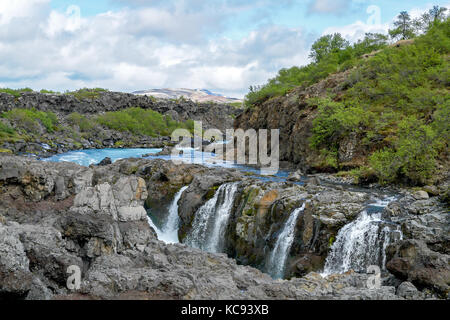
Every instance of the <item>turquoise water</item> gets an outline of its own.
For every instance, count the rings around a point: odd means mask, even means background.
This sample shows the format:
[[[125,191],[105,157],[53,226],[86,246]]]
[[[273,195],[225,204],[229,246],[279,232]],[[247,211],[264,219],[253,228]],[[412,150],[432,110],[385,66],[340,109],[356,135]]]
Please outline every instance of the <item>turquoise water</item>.
[[[143,155],[151,153],[155,154],[163,150],[162,149],[152,148],[143,149],[139,148],[131,149],[114,149],[91,149],[72,151],[52,156],[52,157],[42,159],[43,161],[60,162],[64,161],[67,162],[73,162],[83,166],[88,166],[92,164],[97,164],[102,160],[107,157],[111,158],[112,162],[122,159],[131,158],[139,158]]]
[[[214,167],[233,168],[245,172],[254,174],[254,177],[267,181],[284,181],[289,174],[288,171],[279,170],[277,174],[273,176],[259,176],[260,170],[256,168],[238,164],[233,162],[214,159],[215,153],[210,153],[198,151],[192,148],[179,148],[179,156],[165,155],[155,155],[163,149],[155,148],[148,148],[144,149],[138,148],[121,149],[109,148],[107,149],[94,149],[78,150],[60,154],[47,158],[40,159],[43,161],[60,162],[64,161],[69,162],[73,162],[83,166],[88,166],[92,164],[97,164],[102,160],[107,157],[111,158],[112,162],[122,159],[131,158],[140,158],[144,155],[151,154],[146,159],[178,160],[185,163],[199,164],[209,167]]]

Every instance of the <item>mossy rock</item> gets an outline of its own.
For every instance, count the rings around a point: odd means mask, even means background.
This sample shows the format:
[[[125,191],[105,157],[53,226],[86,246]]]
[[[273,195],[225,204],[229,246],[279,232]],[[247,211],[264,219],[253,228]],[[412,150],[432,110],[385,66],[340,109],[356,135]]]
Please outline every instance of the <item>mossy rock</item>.
[[[207,192],[204,199],[209,200],[214,197],[215,194],[220,186],[214,186],[210,188]]]
[[[11,150],[7,149],[0,148],[0,153],[5,153],[12,154],[13,152]]]

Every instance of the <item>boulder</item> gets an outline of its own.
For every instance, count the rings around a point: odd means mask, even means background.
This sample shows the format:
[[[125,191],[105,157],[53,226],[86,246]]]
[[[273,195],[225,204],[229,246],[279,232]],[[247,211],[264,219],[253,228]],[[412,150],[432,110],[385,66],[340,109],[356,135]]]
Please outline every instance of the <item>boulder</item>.
[[[301,170],[296,170],[298,171],[293,172],[288,176],[287,180],[289,181],[296,182],[301,181],[302,177],[303,174]]]
[[[424,200],[429,199],[429,196],[427,192],[423,190],[418,190],[420,191],[417,191],[413,193],[413,197],[417,200]]]
[[[389,247],[387,253],[388,257],[386,266],[389,271],[399,278],[412,283],[420,289],[427,288],[435,292],[444,298],[448,297],[450,286],[450,276],[449,255],[443,254],[430,250],[423,241],[417,240],[403,240]]]
[[[423,294],[420,292],[418,290],[411,282],[406,281],[402,283],[401,283],[397,289],[396,294],[399,296],[409,300],[414,300],[423,299]]]
[[[107,157],[105,158],[98,163],[99,166],[103,166],[107,165],[112,164],[112,162],[111,158]]]

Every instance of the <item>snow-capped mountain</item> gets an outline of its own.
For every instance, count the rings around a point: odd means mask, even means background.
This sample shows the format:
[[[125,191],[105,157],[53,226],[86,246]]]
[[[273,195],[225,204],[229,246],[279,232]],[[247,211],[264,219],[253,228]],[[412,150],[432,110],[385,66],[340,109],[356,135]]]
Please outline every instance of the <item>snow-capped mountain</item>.
[[[206,89],[188,89],[182,88],[178,89],[166,88],[164,89],[153,89],[137,91],[133,92],[133,94],[140,95],[145,95],[152,96],[156,98],[165,99],[177,99],[181,97],[197,102],[210,102],[225,103],[242,102],[242,99],[232,98],[226,97],[220,94],[214,93]]]

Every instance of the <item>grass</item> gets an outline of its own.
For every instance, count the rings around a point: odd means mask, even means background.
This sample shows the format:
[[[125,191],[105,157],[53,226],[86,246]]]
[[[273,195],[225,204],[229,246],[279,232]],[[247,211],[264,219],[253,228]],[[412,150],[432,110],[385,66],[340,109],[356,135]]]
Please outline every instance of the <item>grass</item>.
[[[70,92],[66,92],[65,94],[74,96],[75,97],[80,100],[89,99],[93,100],[99,97],[100,97],[101,93],[108,92],[109,90],[101,88],[91,88],[93,89],[87,88],[83,88],[78,90]]]
[[[20,97],[22,93],[32,92],[34,91],[30,88],[13,89],[7,88],[0,88],[0,93],[4,93],[12,95],[16,97]]]

